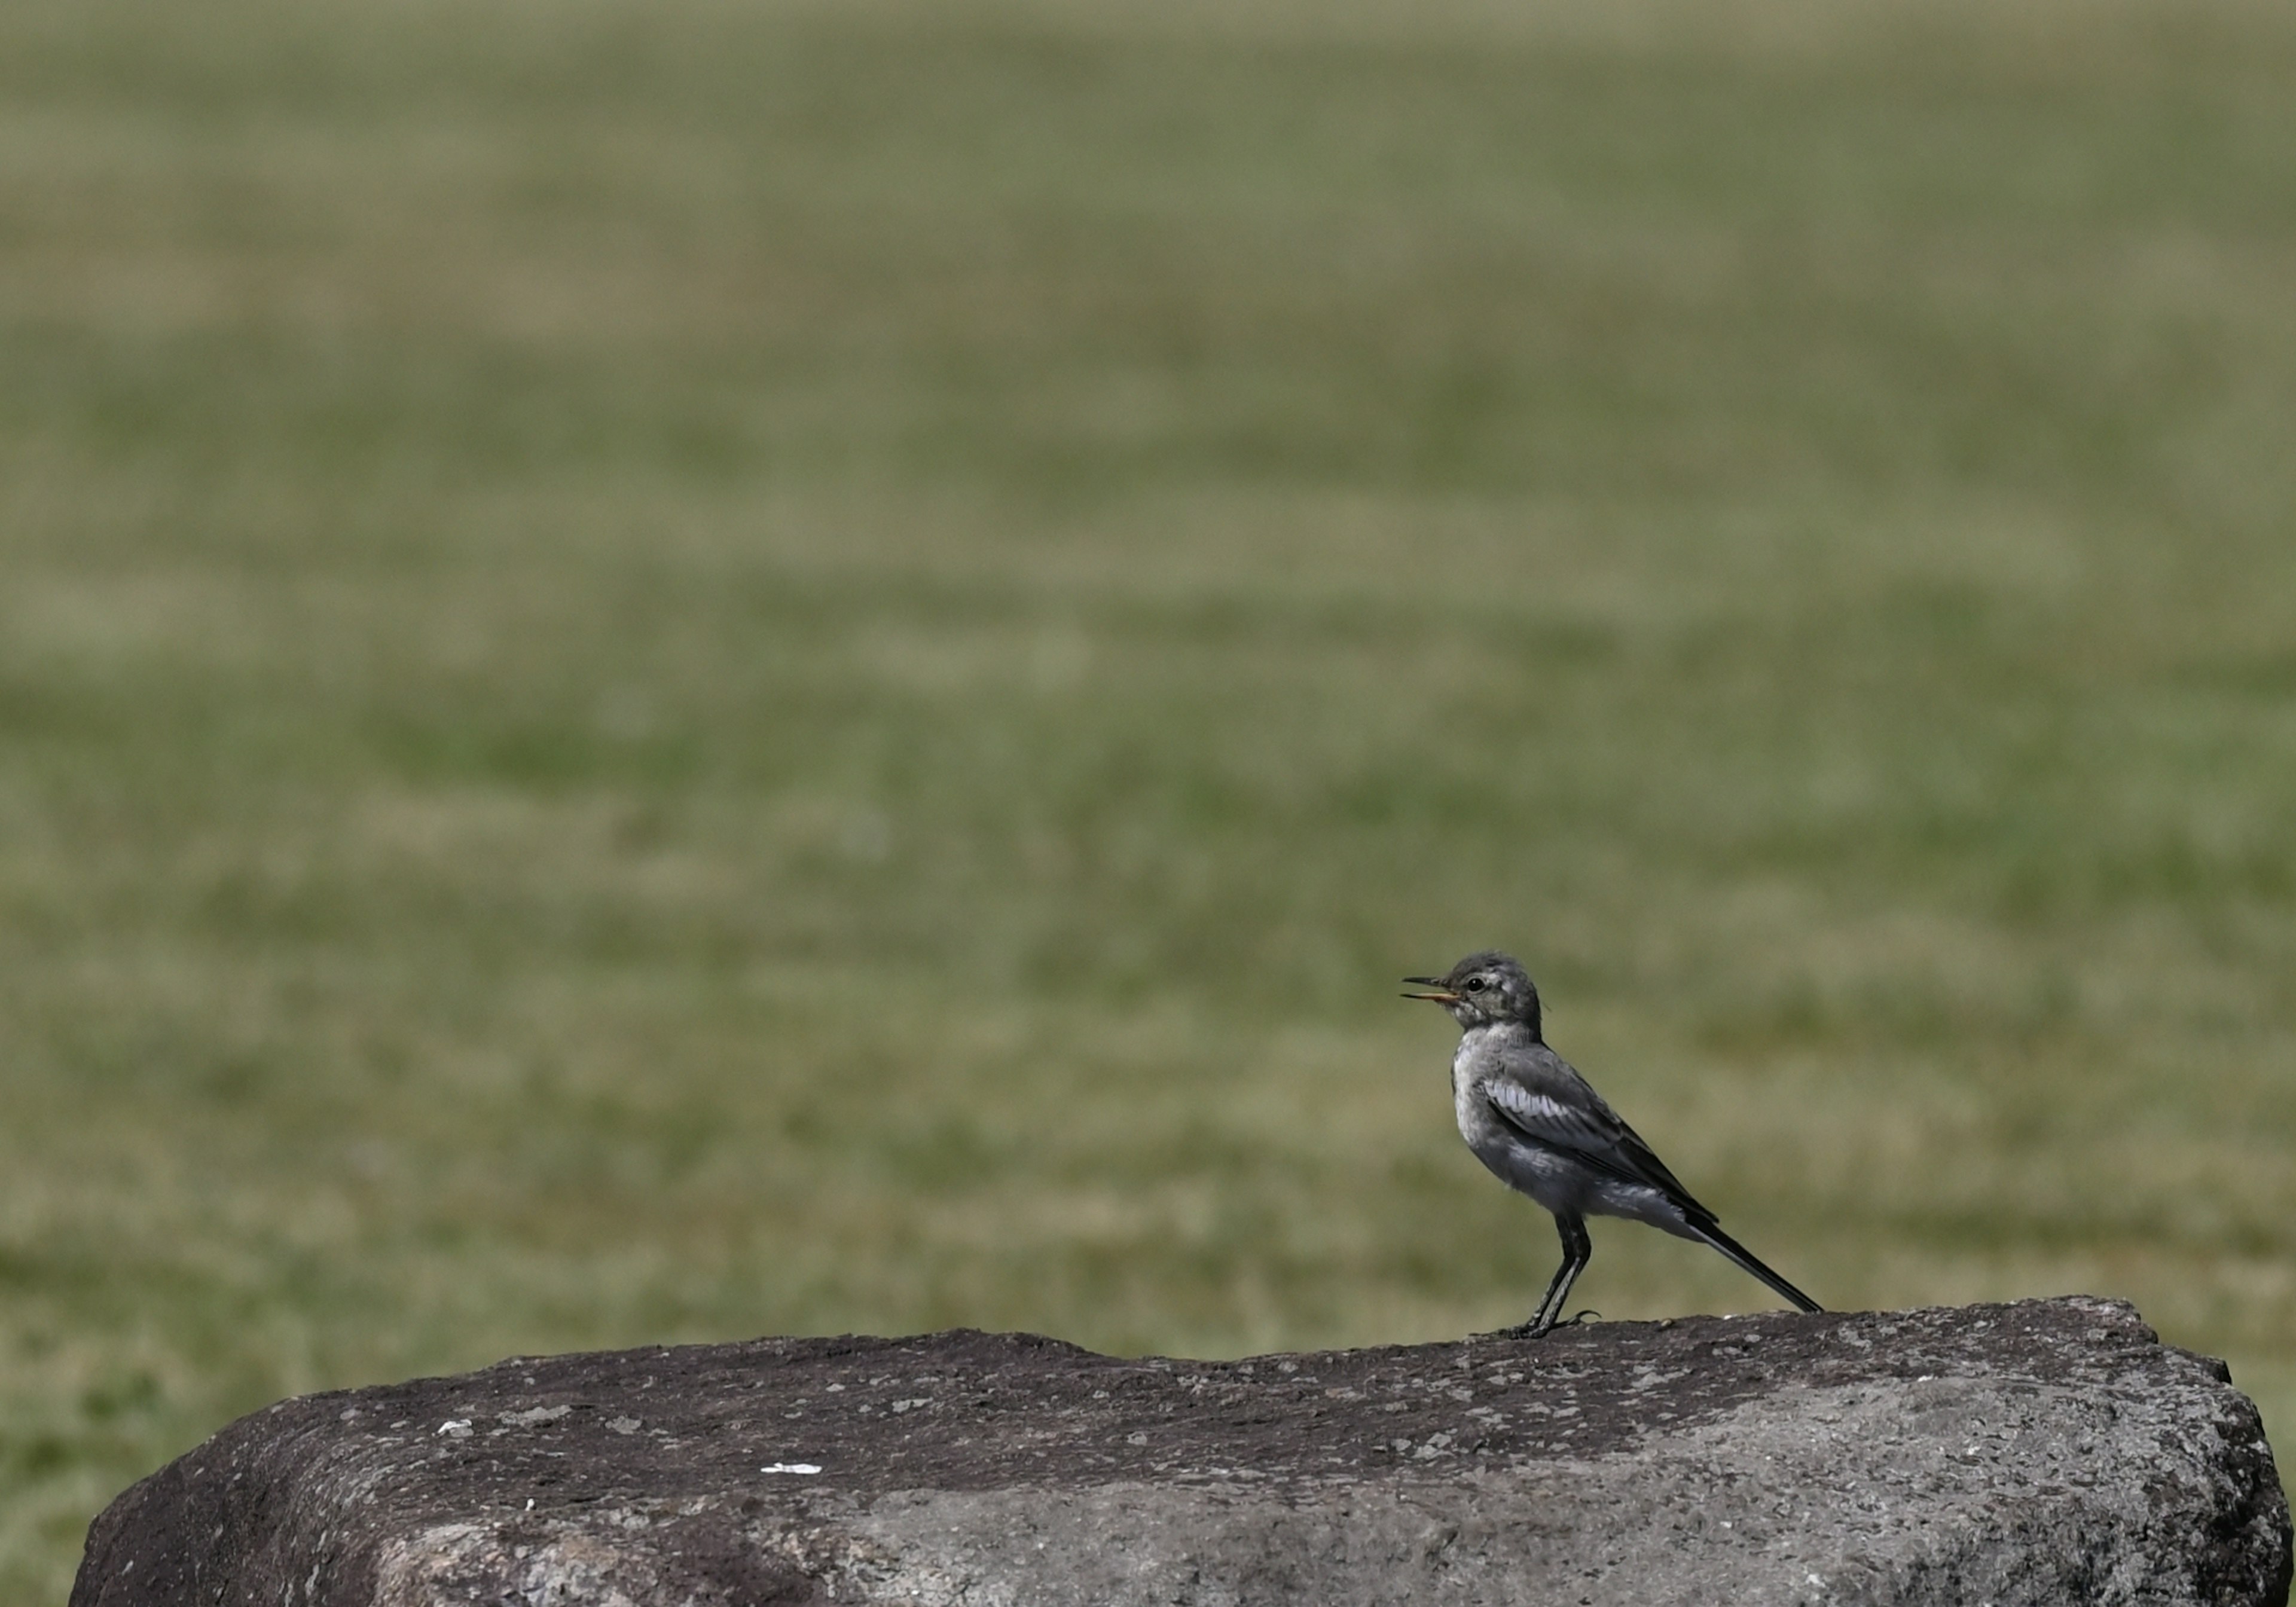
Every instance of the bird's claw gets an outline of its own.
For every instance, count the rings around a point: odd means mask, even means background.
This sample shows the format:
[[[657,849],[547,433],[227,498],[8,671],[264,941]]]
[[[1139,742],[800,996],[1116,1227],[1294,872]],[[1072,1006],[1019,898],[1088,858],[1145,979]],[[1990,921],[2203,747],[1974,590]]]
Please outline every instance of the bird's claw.
[[[1601,1313],[1594,1308],[1585,1308],[1565,1320],[1558,1316],[1543,1321],[1537,1316],[1497,1332],[1507,1336],[1532,1339],[1541,1338],[1558,1326],[1576,1326],[1591,1320],[1600,1321]]]

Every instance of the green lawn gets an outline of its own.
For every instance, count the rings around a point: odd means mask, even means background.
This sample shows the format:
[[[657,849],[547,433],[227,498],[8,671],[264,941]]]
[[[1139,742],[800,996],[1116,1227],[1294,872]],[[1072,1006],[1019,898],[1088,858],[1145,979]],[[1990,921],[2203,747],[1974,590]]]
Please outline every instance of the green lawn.
[[[1558,1255],[1547,1218],[1487,1178],[1450,1130],[1447,1023],[1395,983],[1488,943],[1521,953],[1548,993],[1551,1033],[1743,1240],[1831,1305],[1892,1306],[2089,1291],[2132,1298],[2170,1341],[2228,1356],[2287,1446],[2296,1430],[2296,12],[2276,0],[1968,6],[1940,0],[945,5],[668,0],[13,0],[0,39],[0,1602],[60,1602],[93,1512],[226,1419],[283,1394],[582,1346],[964,1324],[1192,1355],[1435,1338],[1525,1316]],[[1613,1224],[1579,1292],[1612,1318],[1767,1304],[1720,1257]]]

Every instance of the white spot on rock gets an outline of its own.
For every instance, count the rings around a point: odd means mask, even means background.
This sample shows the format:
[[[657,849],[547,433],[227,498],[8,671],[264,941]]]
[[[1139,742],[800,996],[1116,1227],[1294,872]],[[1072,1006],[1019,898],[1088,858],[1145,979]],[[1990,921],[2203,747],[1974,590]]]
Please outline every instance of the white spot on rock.
[[[499,1414],[498,1422],[512,1427],[529,1427],[555,1422],[570,1414],[572,1407],[567,1404],[546,1407],[537,1407]]]

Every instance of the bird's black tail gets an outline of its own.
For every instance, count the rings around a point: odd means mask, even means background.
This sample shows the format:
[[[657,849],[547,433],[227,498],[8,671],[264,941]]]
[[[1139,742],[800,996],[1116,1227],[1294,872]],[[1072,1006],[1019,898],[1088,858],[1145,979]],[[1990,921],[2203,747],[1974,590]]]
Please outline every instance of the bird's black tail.
[[[1704,1242],[1804,1312],[1822,1312],[1823,1308],[1742,1247],[1713,1223],[1693,1223],[1693,1229]]]

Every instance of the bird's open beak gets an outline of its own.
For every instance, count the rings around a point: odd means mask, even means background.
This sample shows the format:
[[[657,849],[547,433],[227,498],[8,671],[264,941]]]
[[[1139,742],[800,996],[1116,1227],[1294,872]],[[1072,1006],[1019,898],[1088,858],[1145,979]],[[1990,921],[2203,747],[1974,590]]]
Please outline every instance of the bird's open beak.
[[[1449,989],[1444,978],[1422,976],[1410,976],[1401,979],[1406,982],[1434,988],[1439,991],[1422,993],[1408,993],[1399,996],[1406,998],[1447,1004],[1458,1002],[1462,996]]]

